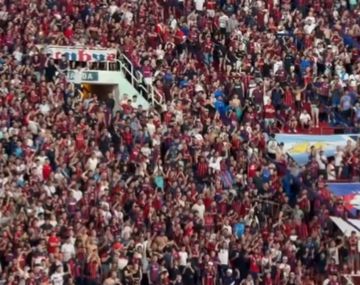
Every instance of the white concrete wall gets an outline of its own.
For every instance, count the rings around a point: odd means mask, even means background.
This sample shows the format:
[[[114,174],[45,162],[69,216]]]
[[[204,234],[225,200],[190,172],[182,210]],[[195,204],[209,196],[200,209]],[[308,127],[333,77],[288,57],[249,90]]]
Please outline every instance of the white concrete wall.
[[[82,80],[82,83],[93,84],[104,84],[118,85],[115,89],[116,102],[119,103],[123,99],[125,94],[130,98],[137,94],[137,100],[136,105],[142,105],[144,109],[148,109],[150,105],[148,101],[141,95],[139,93],[128,81],[125,77],[123,73],[119,71],[106,71],[88,70],[92,73],[97,73],[97,80],[89,80],[91,81]]]

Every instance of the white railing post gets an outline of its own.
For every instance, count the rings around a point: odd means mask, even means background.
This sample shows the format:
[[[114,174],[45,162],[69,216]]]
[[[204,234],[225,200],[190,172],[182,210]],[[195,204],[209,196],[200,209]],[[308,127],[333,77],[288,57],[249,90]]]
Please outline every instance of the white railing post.
[[[156,87],[152,84],[144,86],[142,85],[143,81],[143,78],[141,72],[140,74],[140,78],[138,78],[136,74],[134,72],[134,66],[132,63],[124,54],[120,53],[119,59],[118,59],[120,71],[123,71],[125,76],[129,74],[131,78],[131,83],[135,88],[134,84],[137,83],[139,88],[143,91],[146,92],[153,106],[156,104],[160,106],[163,104],[163,100],[164,98],[158,92]]]
[[[131,81],[133,87],[134,85],[134,78],[135,74],[134,76],[134,70],[132,62],[130,66],[131,66],[131,79],[132,83]]]
[[[155,97],[153,85],[152,84],[148,86],[152,87],[150,88],[151,90],[151,101],[153,106],[154,106],[155,98],[153,97]]]

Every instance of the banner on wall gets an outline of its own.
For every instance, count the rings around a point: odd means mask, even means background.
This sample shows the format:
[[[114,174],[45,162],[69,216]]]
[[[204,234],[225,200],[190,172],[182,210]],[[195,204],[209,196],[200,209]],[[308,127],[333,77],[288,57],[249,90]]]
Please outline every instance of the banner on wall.
[[[97,81],[99,80],[99,76],[98,72],[94,71],[83,71],[79,73],[81,81]],[[71,70],[73,71],[69,71],[67,75],[69,81],[73,82],[77,80],[76,76],[78,75],[76,73],[80,71],[75,71]]]
[[[284,143],[284,149],[297,163],[302,165],[308,163],[309,153],[310,147],[313,146],[319,149],[320,147],[324,152],[327,157],[333,156],[335,154],[337,146],[344,147],[350,140],[352,144],[355,144],[360,135],[356,134],[336,135],[314,135],[292,134],[276,134],[275,138],[278,143]]]
[[[117,57],[117,49],[88,48],[84,47],[62,46],[46,46],[43,52],[49,55],[55,59],[61,59],[62,56],[65,56],[69,61],[90,62],[98,62],[111,61],[115,61]]]

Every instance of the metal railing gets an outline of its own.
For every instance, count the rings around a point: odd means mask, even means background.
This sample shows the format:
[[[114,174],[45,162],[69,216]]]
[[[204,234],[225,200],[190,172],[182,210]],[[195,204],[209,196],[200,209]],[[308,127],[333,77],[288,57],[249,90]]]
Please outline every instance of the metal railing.
[[[124,72],[125,77],[138,92],[146,99],[150,101],[151,105],[158,107],[162,107],[164,100],[163,95],[157,90],[153,84],[146,84],[142,75],[140,71],[135,69],[133,64],[124,54],[120,53],[120,57],[115,61],[105,61],[91,62],[85,63],[84,69],[86,69],[82,71],[120,71]],[[75,70],[79,63],[75,62],[70,62],[69,68],[66,70],[68,75],[70,70]]]
[[[121,69],[126,75],[130,77],[130,81],[133,86],[138,89],[140,89],[143,96],[145,95],[145,98],[149,100],[153,106],[162,107],[164,100],[163,96],[156,88],[152,83],[150,84],[146,84],[142,75],[141,72],[135,69],[133,64],[132,63],[125,55],[121,53],[119,61]]]
[[[69,67],[68,67],[66,71],[76,70],[78,65],[82,66],[84,72],[85,71],[121,71],[120,66],[118,62],[118,60],[114,61],[107,61],[87,62],[78,62],[70,61]]]

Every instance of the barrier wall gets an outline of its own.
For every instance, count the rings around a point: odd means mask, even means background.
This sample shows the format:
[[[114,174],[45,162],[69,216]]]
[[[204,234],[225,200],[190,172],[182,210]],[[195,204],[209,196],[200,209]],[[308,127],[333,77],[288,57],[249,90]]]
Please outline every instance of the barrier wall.
[[[130,99],[135,95],[137,95],[136,105],[142,105],[144,109],[148,109],[150,105],[148,101],[132,86],[124,76],[123,72],[119,71],[107,71],[92,70],[88,71],[81,71],[81,83],[93,84],[106,85],[116,85],[115,92],[116,99],[117,103],[122,101],[126,94]],[[78,74],[75,73],[78,71],[70,70],[67,76],[69,81],[74,83]]]

